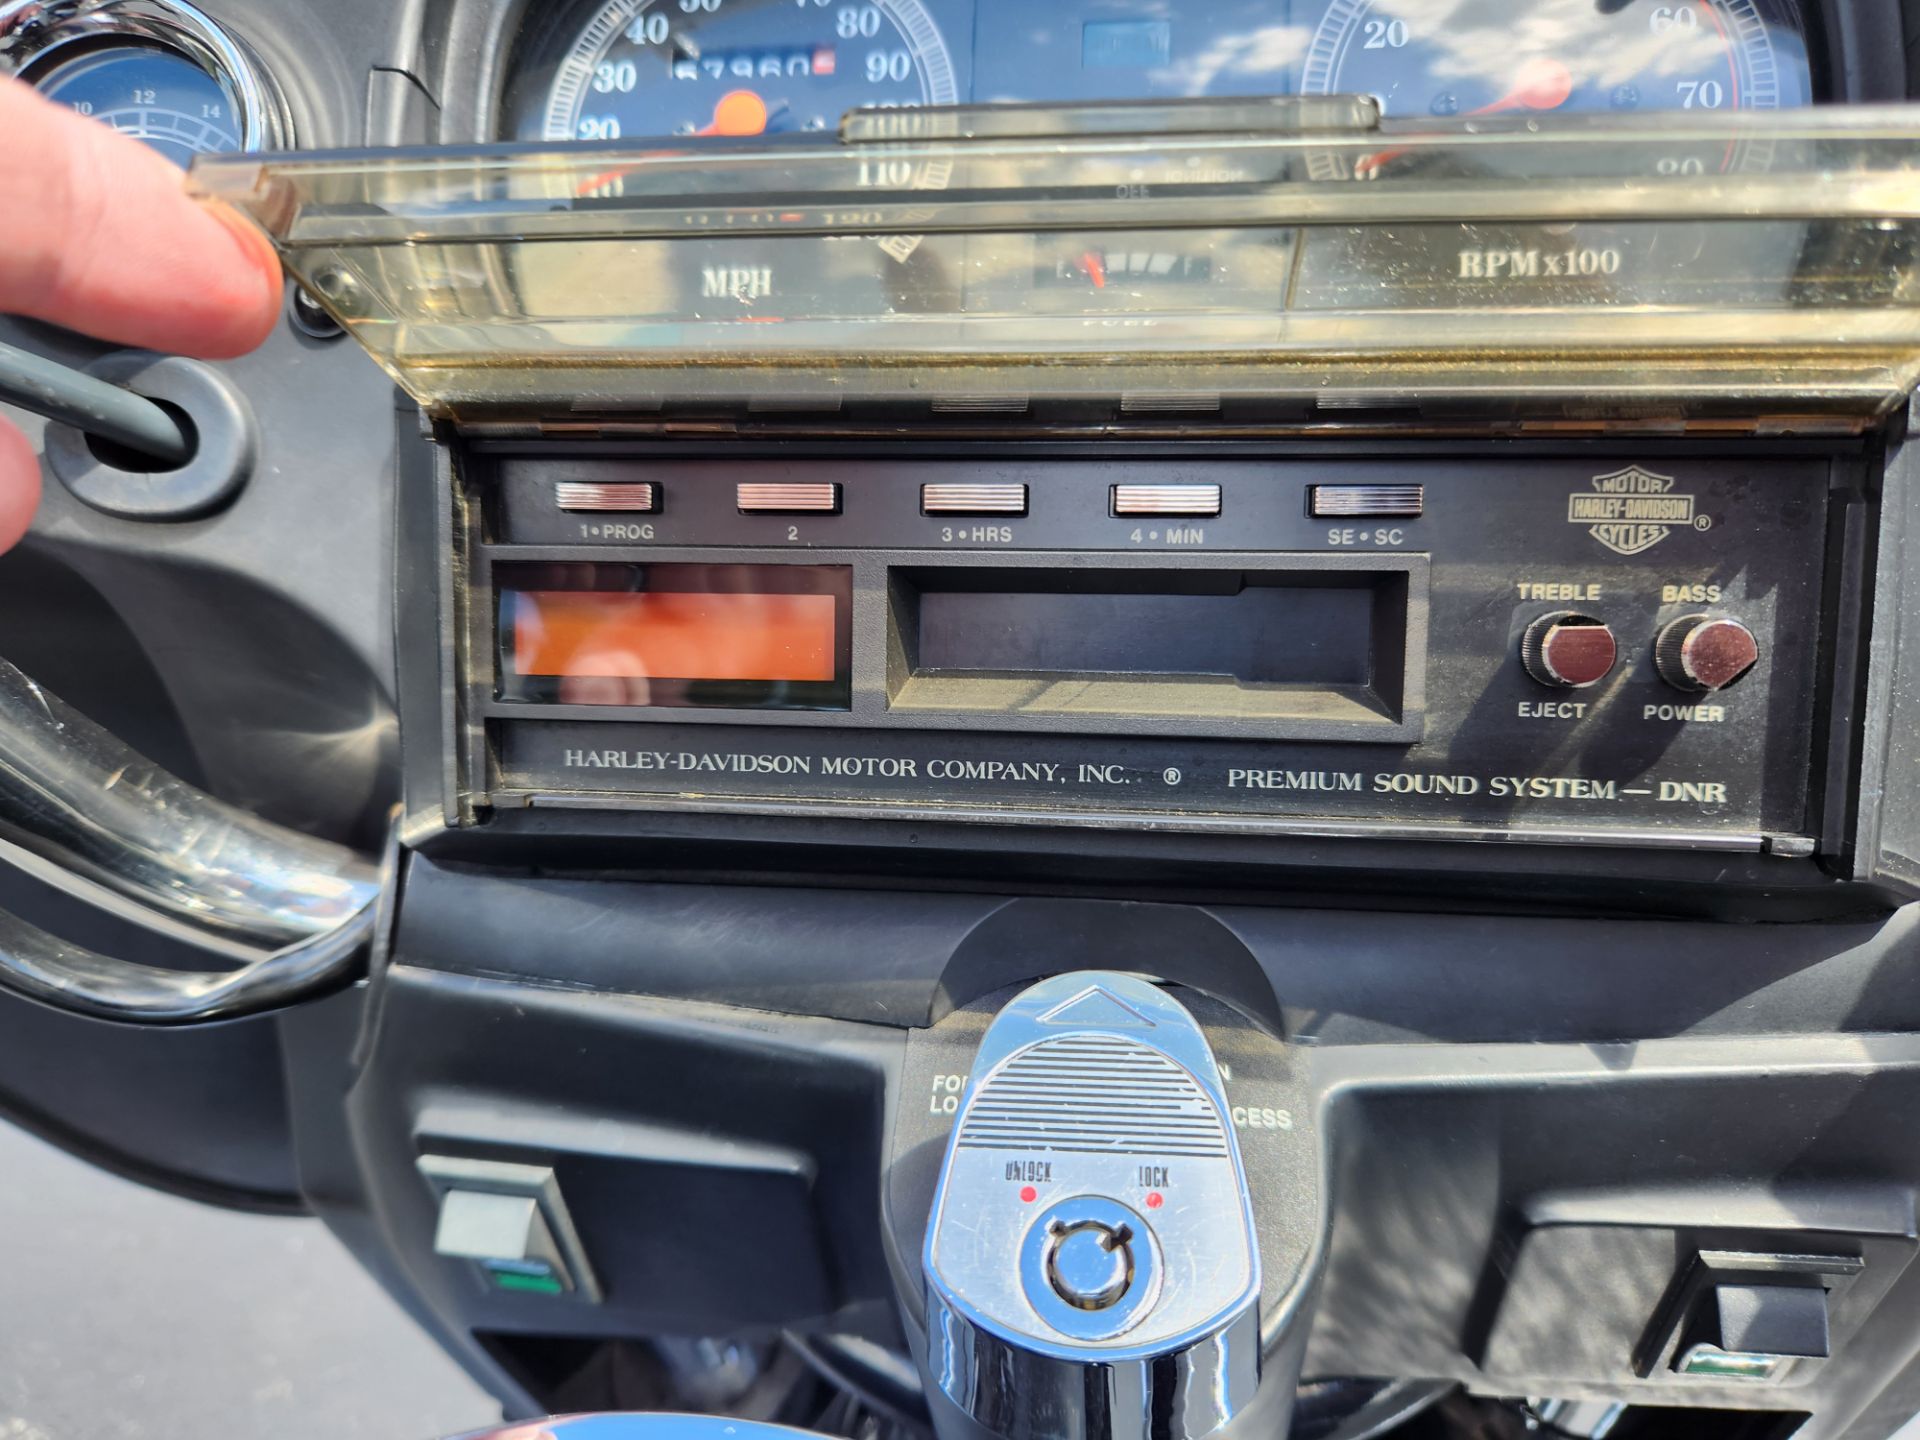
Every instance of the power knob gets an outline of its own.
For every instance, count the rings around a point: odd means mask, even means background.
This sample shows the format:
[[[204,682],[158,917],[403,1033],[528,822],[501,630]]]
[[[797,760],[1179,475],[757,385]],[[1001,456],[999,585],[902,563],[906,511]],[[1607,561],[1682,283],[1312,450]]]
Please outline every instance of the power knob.
[[[1530,676],[1542,684],[1557,688],[1587,688],[1609,675],[1617,659],[1617,645],[1611,628],[1597,618],[1573,612],[1556,612],[1536,619],[1524,633],[1521,650],[1522,663]]]
[[[1753,667],[1759,656],[1759,645],[1753,633],[1737,619],[1696,614],[1675,619],[1663,628],[1656,639],[1654,655],[1657,672],[1670,685],[1687,692],[1709,692],[1721,690],[1737,682]]]

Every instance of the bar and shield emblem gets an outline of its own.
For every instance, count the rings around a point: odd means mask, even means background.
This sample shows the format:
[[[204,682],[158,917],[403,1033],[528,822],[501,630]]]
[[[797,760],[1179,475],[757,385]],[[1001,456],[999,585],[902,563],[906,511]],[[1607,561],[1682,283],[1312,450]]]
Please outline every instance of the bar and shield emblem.
[[[1695,527],[1695,495],[1674,492],[1675,477],[1658,474],[1637,465],[1593,477],[1591,491],[1577,491],[1569,497],[1568,523],[1585,526],[1592,537],[1621,556],[1641,554],[1667,537],[1674,526]]]

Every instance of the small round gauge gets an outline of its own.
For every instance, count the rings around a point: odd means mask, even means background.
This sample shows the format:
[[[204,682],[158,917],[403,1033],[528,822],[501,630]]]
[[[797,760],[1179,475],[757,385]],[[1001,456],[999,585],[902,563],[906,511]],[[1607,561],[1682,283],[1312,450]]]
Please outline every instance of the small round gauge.
[[[958,99],[953,63],[936,25],[919,0],[604,0],[563,38],[550,84],[525,105],[517,128],[524,139],[581,140],[703,135],[737,136],[832,129],[846,111],[857,107],[951,105]]]
[[[0,29],[0,74],[9,69],[49,98],[130,135],[184,166],[196,153],[250,151],[281,143],[286,130],[277,101],[245,49],[185,0],[52,0]]]
[[[1559,112],[1718,111],[1808,104],[1810,85],[1804,38],[1779,0],[1690,0],[1658,4],[1640,0],[1467,0],[1440,7],[1426,0],[1334,0],[1317,29],[1302,72],[1302,90],[1312,94],[1373,94],[1387,117],[1401,119]],[[1723,142],[1702,147],[1681,143],[1660,163],[1664,174],[1716,173],[1764,163],[1764,155]]]
[[[144,142],[184,167],[196,153],[239,150],[241,146],[238,120],[230,97],[214,77],[183,56],[153,47],[130,45],[97,50],[57,67],[37,83],[42,94]]]

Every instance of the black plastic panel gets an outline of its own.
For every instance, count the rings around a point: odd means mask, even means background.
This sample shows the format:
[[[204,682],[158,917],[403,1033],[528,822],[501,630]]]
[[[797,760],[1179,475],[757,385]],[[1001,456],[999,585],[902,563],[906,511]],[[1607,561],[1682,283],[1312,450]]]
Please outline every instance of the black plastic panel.
[[[1057,821],[1132,816],[1172,825],[1268,829],[1357,822],[1443,834],[1490,830],[1623,837],[1632,843],[1758,849],[1765,835],[1809,836],[1808,775],[1829,532],[1829,464],[1815,459],[1632,456],[1401,462],[1314,460],[1014,461],[978,465],[569,459],[559,451],[548,461],[502,459],[492,514],[502,545],[482,547],[474,583],[484,595],[492,564],[578,557],[630,563],[723,554],[733,563],[776,564],[785,554],[855,567],[853,707],[845,715],[809,714],[763,729],[750,713],[567,707],[531,724],[489,707],[498,765],[475,786],[561,805],[586,794],[644,807],[873,809],[951,818],[1045,815]],[[1321,687],[1248,684],[1259,668],[1219,652],[1205,617],[1104,611],[1107,636],[1078,643],[1082,668],[1049,663],[1009,629],[1008,606],[1046,613],[1047,591],[1177,595],[1227,566],[1264,567],[1297,585],[1376,587],[1368,625],[1304,602],[1291,607],[1287,644],[1307,646]],[[1673,618],[1702,612],[1740,617],[1760,636],[1760,664],[1721,695],[1682,694],[1655,673],[1653,638]],[[1621,648],[1614,671],[1591,689],[1551,690],[1521,669],[1520,636],[1536,620],[1571,608],[1607,621]],[[1317,521],[1307,514],[1310,484],[1424,482],[1426,511],[1419,519]],[[550,487],[560,480],[644,477],[665,493],[664,511],[640,526],[559,512]],[[1028,516],[968,523],[921,515],[919,484],[947,479],[1025,483]],[[1222,514],[1201,522],[1110,515],[1109,486],[1119,482],[1220,484]],[[830,479],[844,487],[843,514],[797,519],[737,514],[734,481]],[[1166,682],[1176,653],[1218,676],[1212,685]],[[1395,571],[1410,577],[1404,617],[1380,598]],[[1131,647],[1142,657],[1133,674],[1111,668]]]

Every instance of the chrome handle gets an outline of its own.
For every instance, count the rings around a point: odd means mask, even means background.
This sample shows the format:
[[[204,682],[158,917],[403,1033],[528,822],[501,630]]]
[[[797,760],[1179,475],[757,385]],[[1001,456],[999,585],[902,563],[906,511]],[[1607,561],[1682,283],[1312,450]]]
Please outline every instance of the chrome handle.
[[[0,860],[157,933],[189,941],[238,967],[216,972],[168,971],[97,954],[0,911],[0,984],[62,1009],[104,1018],[167,1025],[219,1019],[284,1005],[344,978],[373,931],[382,878],[376,867],[345,847],[292,832],[207,795],[154,765],[5,662],[0,660]]]

